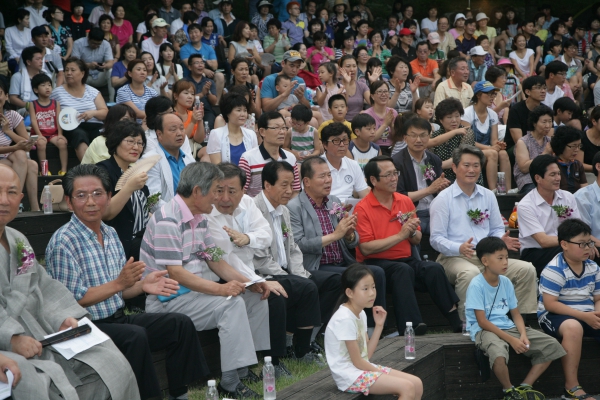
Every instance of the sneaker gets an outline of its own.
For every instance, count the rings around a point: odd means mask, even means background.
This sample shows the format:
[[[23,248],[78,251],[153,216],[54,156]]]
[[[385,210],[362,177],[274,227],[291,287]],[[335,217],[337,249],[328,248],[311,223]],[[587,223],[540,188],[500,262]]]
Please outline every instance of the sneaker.
[[[241,378],[240,379],[245,382],[249,383],[253,383],[260,382],[262,379],[258,376],[250,369],[248,369],[248,373],[245,377]]]
[[[66,175],[66,171],[60,170],[58,172],[59,177],[60,176],[62,176]]]
[[[326,366],[324,362],[321,354],[318,354],[310,352],[308,353],[307,353],[302,357],[295,359],[298,361],[302,363],[309,364],[315,364],[322,368]]]
[[[290,372],[282,361],[280,361],[279,364],[274,366],[276,380],[282,377],[289,378],[293,378],[293,376],[291,372]]]
[[[312,341],[310,345],[311,349],[312,352],[317,353],[324,353],[324,348],[317,343],[316,341]]]
[[[285,358],[294,359],[296,358],[294,348],[294,346],[287,346],[286,349],[286,354]]]
[[[504,392],[503,400],[525,400],[525,398],[519,392],[516,388],[512,388],[505,391]]]
[[[522,385],[515,388],[521,395],[525,400],[544,400],[545,396],[540,392],[534,389],[532,386],[528,385]]]
[[[218,386],[218,390],[219,394],[225,397],[233,398],[238,399],[259,399],[262,397],[244,384],[244,383],[240,382],[236,387],[235,391],[231,392],[223,388],[219,382]]]

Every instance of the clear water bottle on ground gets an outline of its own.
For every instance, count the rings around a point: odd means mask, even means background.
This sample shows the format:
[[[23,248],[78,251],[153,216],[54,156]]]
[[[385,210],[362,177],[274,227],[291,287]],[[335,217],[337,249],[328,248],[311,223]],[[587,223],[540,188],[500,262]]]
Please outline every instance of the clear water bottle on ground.
[[[209,380],[208,383],[208,387],[206,393],[206,400],[219,400],[219,394],[216,387],[216,383],[215,380]]]
[[[46,185],[43,190],[42,197],[42,202],[44,214],[53,214],[52,195],[50,189],[48,185]]]
[[[497,195],[506,195],[506,182],[505,173],[503,172],[498,172],[497,183]]]
[[[404,334],[405,340],[405,358],[409,360],[413,360],[416,356],[415,343],[415,334],[412,326],[412,322],[406,322],[406,329]]]
[[[271,357],[267,356],[264,358],[263,375],[263,400],[272,400],[276,399],[275,376],[275,372],[274,367],[271,362]]]

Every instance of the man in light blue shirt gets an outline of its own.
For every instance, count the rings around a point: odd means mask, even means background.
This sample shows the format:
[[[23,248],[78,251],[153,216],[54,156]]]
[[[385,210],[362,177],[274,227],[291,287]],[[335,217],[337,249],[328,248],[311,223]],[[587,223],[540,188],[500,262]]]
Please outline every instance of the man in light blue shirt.
[[[600,159],[600,151],[594,155],[592,162],[593,172],[596,177],[596,181],[591,183],[587,186],[580,189],[574,194],[577,204],[581,219],[591,227],[593,238],[600,238],[600,181],[599,177]],[[596,247],[600,247],[600,241],[596,241]],[[600,261],[597,257],[596,262]]]
[[[519,247],[518,239],[510,237],[505,230],[495,195],[489,190],[476,184],[483,164],[485,160],[482,151],[471,145],[462,145],[453,152],[452,168],[456,175],[456,180],[451,186],[441,192],[433,201],[430,208],[431,223],[430,228],[431,232],[430,241],[433,248],[441,253],[436,261],[444,267],[449,281],[453,285],[460,300],[458,313],[464,317],[464,305],[467,289],[472,279],[485,269],[477,258],[474,250],[477,243],[485,237],[492,236],[500,238],[506,243],[509,250],[517,251]],[[518,301],[519,311],[523,314],[535,313],[537,308],[536,289],[536,271],[531,263],[510,259],[506,275],[513,283]]]

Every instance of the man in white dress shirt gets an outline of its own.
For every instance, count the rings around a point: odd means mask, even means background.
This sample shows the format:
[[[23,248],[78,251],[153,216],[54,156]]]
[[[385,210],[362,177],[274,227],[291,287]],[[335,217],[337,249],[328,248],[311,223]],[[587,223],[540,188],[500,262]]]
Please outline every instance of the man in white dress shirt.
[[[436,261],[444,267],[449,281],[455,286],[455,290],[460,300],[459,307],[459,314],[464,317],[464,303],[468,286],[472,279],[485,269],[476,256],[475,247],[479,241],[488,236],[494,236],[500,238],[506,243],[509,250],[516,251],[519,247],[519,241],[509,236],[504,227],[496,197],[490,190],[476,184],[485,158],[481,150],[471,145],[462,145],[453,152],[452,168],[456,175],[456,180],[451,186],[441,191],[431,204],[430,210],[431,220],[431,231],[430,242],[433,248],[441,253]],[[506,275],[513,283],[518,301],[518,307],[521,314],[531,314],[536,312],[537,308],[536,272],[532,264],[509,258]]]

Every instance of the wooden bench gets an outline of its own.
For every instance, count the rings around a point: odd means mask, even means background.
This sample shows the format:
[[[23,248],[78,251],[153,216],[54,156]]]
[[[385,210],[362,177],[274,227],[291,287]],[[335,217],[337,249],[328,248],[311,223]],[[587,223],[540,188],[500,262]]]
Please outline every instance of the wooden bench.
[[[418,376],[423,381],[424,389],[423,399],[432,400],[476,399],[483,400],[500,398],[501,386],[494,375],[486,382],[482,384],[474,357],[474,344],[469,338],[460,334],[438,334],[416,338],[416,360],[410,361],[404,359],[404,338],[381,339],[371,362],[391,367]],[[336,399],[350,400],[365,398],[361,395],[339,392],[327,368],[278,392],[277,399],[303,400]],[[579,381],[588,393],[600,393],[600,382],[597,369],[600,359],[600,347],[596,341],[585,337],[579,371]],[[560,361],[556,360],[533,386],[548,397],[561,395],[564,384],[564,377]],[[531,367],[530,359],[522,355],[517,355],[511,348],[509,358],[509,368],[512,382],[519,384]],[[396,399],[392,396],[371,396],[376,399]]]

